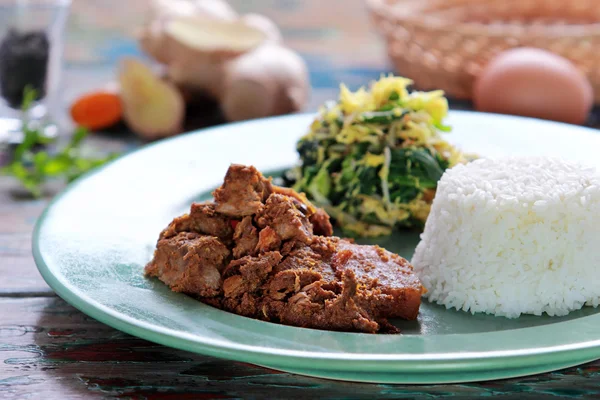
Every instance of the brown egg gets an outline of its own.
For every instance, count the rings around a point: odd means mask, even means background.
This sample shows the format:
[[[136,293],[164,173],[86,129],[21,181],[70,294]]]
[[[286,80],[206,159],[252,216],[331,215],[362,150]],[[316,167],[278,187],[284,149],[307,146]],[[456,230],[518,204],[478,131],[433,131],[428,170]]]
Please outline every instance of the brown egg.
[[[584,123],[593,104],[593,91],[591,85],[584,75],[568,60],[545,50],[530,48],[518,48],[500,53],[486,65],[475,82],[473,96],[475,108],[480,111],[526,116],[578,124]]]

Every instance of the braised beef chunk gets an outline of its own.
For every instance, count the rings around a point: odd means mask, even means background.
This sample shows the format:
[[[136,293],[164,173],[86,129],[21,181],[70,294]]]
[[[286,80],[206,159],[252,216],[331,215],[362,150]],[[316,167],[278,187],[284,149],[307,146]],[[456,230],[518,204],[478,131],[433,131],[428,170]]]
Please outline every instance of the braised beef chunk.
[[[181,232],[195,232],[218,237],[218,238],[228,243],[232,239],[233,229],[229,219],[215,211],[215,203],[193,203],[191,207],[190,213],[176,218],[172,221],[166,229],[161,233],[160,238],[169,238]]]
[[[298,210],[300,210],[303,214],[309,218],[309,220],[313,227],[313,235],[329,236],[333,235],[333,228],[328,214],[322,209],[314,207],[307,198],[304,193],[299,193],[290,188],[284,188],[273,185],[272,190],[273,193],[284,195],[292,199]]]
[[[263,228],[269,226],[276,232],[281,240],[287,240],[291,239],[305,243],[309,243],[313,235],[313,230],[312,225],[307,217],[298,207],[291,197],[279,194],[272,194],[267,200],[263,209],[256,215],[256,221],[259,227]]]
[[[299,210],[308,217],[314,214],[317,210],[307,198],[305,194],[297,192],[291,188],[280,187],[278,186],[272,186],[272,193],[280,194],[291,198],[294,203]]]
[[[239,258],[248,255],[252,255],[255,253],[259,238],[257,230],[253,225],[251,216],[246,216],[235,226],[234,237],[235,246],[233,249],[234,258]]]
[[[269,297],[274,300],[282,300],[289,296],[299,292],[300,290],[313,283],[322,279],[322,275],[318,272],[307,268],[304,269],[300,268],[298,269],[288,269],[275,274],[273,278],[268,284]]]
[[[407,319],[416,318],[424,289],[408,261],[377,246],[360,246],[351,241],[330,236],[333,230],[326,211],[315,208],[304,196],[290,189],[273,186],[253,167],[232,165],[227,173],[223,186],[215,191],[215,204],[194,204],[189,214],[175,219],[161,234],[153,259],[146,268],[146,275],[156,276],[176,291],[188,293],[213,306],[245,316],[302,327],[345,331],[397,333],[398,329],[389,323],[388,318],[397,317]]]
[[[256,214],[262,207],[263,203],[271,193],[271,185],[270,180],[263,177],[261,173],[252,166],[232,165],[228,170],[223,185],[219,188],[215,190],[213,194],[215,199],[217,211],[227,216],[235,217],[239,217]]]
[[[272,271],[272,278],[262,285],[261,302],[254,302],[262,309],[255,311],[259,318],[300,326],[334,330],[354,330],[371,333],[383,330],[389,334],[395,330],[387,318],[396,317],[407,319],[416,318],[423,289],[407,261],[376,246],[359,246],[343,239],[314,236],[310,246],[301,245],[290,252]],[[248,281],[234,275],[230,279],[236,282]],[[225,308],[236,309],[237,305],[230,301]]]
[[[276,268],[276,272],[293,269],[308,269],[319,273],[324,280],[331,281],[335,280],[335,275],[333,269],[329,263],[330,259],[327,255],[320,254],[316,252],[309,246],[303,246],[291,251],[287,256]]]
[[[275,230],[270,227],[271,226],[267,226],[260,231],[256,250],[260,253],[264,253],[270,251],[278,249],[281,247],[281,239]]]
[[[313,226],[313,231],[314,235],[325,236],[333,236],[333,228],[330,219],[329,215],[322,209],[317,209],[314,214],[310,216],[309,220]]]
[[[346,271],[353,271],[357,279],[364,287],[363,291],[365,295],[360,300],[363,306],[375,310],[379,313],[388,317],[397,317],[411,320],[416,318],[419,310],[420,300],[424,290],[418,277],[414,274],[412,265],[405,259],[378,246],[362,246],[342,240],[337,243],[336,253],[332,258],[331,264],[337,277],[341,277]],[[322,240],[329,240],[326,238],[318,238]]]
[[[342,291],[339,295],[323,289],[323,285],[312,285],[305,290],[299,292],[290,298],[287,307],[282,308],[283,312],[279,315],[279,319],[284,323],[297,326],[348,331],[358,331],[368,333],[376,333],[380,327],[370,314],[368,309],[363,309],[357,301],[357,289],[358,283],[352,271],[348,270],[343,276]]]
[[[224,269],[230,252],[227,248],[218,238],[191,232],[182,232],[172,237],[159,240],[155,251],[153,260],[146,266],[145,271],[147,275],[157,277],[166,284],[174,291],[186,293],[204,297],[213,297],[219,295],[221,291],[221,276],[220,271]]]
[[[264,282],[273,269],[282,259],[280,252],[270,252],[264,254],[259,257],[255,257],[247,256],[237,260],[232,261],[227,268],[227,275],[232,274],[224,281],[225,297],[237,297],[242,294],[233,288],[241,285],[245,288],[243,292],[252,292],[259,288]],[[231,273],[235,271],[235,274]]]

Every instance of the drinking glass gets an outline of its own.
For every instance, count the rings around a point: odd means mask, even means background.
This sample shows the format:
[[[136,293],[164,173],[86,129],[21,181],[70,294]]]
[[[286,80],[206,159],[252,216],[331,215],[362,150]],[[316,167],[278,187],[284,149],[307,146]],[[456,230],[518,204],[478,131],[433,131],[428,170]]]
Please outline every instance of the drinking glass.
[[[0,0],[0,117],[42,121],[46,121],[59,104],[60,77],[62,66],[65,27],[71,0]],[[22,115],[21,110],[24,94],[28,90],[36,95],[27,115]]]

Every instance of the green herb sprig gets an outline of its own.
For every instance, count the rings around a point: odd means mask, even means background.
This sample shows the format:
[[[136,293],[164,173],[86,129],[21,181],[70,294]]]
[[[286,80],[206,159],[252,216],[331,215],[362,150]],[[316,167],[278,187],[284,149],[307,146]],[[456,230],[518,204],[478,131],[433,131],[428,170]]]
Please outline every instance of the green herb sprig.
[[[26,88],[24,94],[22,107],[23,115],[22,126],[23,140],[15,149],[11,156],[11,162],[0,170],[3,174],[15,177],[29,193],[36,198],[42,196],[44,183],[52,179],[63,179],[70,182],[85,173],[104,164],[118,156],[117,154],[111,154],[107,156],[96,158],[85,158],[81,153],[80,145],[88,134],[88,130],[82,127],[78,127],[65,147],[52,153],[44,150],[34,151],[38,147],[50,145],[55,140],[45,136],[42,131],[43,127],[33,127],[27,117],[28,112],[36,98],[36,91]]]

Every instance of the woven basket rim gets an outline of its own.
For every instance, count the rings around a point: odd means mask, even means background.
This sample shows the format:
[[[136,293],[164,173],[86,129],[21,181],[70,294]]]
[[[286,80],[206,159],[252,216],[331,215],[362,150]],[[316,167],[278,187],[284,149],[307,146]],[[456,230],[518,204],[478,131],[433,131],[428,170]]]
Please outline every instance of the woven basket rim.
[[[506,26],[496,26],[492,29],[489,29],[489,25],[479,23],[449,22],[445,22],[439,19],[429,18],[421,14],[409,13],[401,13],[393,7],[386,5],[384,0],[365,0],[367,6],[371,12],[376,14],[383,18],[388,20],[392,18],[397,22],[409,23],[414,26],[427,30],[447,33],[493,37],[527,37],[529,38],[538,36],[562,38],[583,38],[600,36],[600,22],[587,24],[567,25],[561,26],[559,31],[556,26],[546,25],[536,25],[535,30],[522,29],[516,31],[510,27]],[[401,0],[407,2],[411,1],[416,3],[423,0]]]

